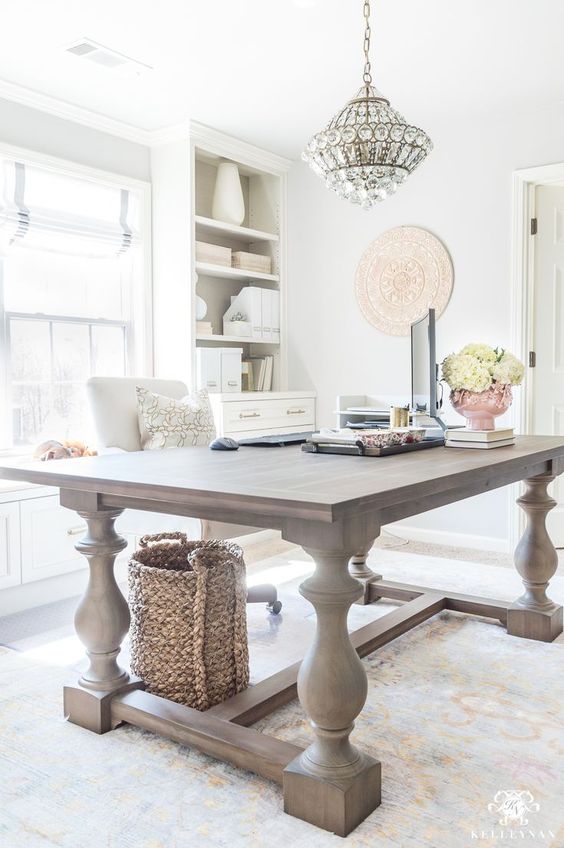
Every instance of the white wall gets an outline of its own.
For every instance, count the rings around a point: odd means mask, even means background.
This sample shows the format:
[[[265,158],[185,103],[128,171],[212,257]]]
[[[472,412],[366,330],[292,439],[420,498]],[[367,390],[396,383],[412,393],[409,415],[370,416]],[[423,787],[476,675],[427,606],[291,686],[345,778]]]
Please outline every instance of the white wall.
[[[368,213],[334,196],[303,162],[297,163],[289,174],[289,379],[291,388],[316,388],[318,395],[319,424],[335,426],[333,412],[336,394],[400,394],[409,399],[409,339],[386,336],[372,327],[362,316],[354,297],[353,280],[359,257],[371,240],[388,228],[400,225],[418,225],[433,231],[449,249],[456,272],[452,299],[437,326],[438,358],[472,340],[503,345],[511,344],[510,327],[512,176],[513,170],[564,160],[564,116],[561,110],[494,119],[470,119],[465,123],[427,125],[423,106],[418,117],[435,142],[435,150],[396,195]],[[503,550],[507,544],[509,528],[509,502],[507,490],[500,490],[405,521],[423,538]]]
[[[150,152],[148,147],[87,127],[11,101],[0,99],[0,141],[9,144],[69,160],[92,167],[138,179],[150,181]]]

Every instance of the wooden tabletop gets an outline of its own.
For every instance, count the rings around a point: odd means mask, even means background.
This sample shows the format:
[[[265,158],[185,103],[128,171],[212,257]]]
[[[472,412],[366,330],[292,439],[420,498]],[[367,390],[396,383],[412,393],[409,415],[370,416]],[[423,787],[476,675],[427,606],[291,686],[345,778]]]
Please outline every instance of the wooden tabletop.
[[[296,447],[270,448],[242,447],[237,451],[211,451],[206,448],[189,448],[116,454],[97,457],[29,463],[25,465],[5,464],[0,467],[0,478],[23,481],[70,490],[114,496],[107,502],[115,502],[117,495],[129,500],[142,499],[184,505],[184,511],[192,504],[256,511],[257,516],[277,514],[287,517],[307,517],[330,522],[346,516],[419,500],[452,490],[474,488],[483,491],[537,474],[564,471],[564,439],[560,437],[528,436],[518,437],[515,445],[492,450],[437,448],[386,457],[358,457],[307,454]]]

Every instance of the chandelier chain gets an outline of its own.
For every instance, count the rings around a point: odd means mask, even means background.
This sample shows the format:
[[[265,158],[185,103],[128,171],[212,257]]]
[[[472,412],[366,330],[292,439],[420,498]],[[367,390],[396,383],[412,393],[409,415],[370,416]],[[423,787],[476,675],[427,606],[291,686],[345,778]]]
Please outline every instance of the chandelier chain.
[[[370,4],[369,0],[365,0],[363,12],[365,21],[364,48],[365,62],[364,67],[363,80],[366,86],[372,85],[371,67],[369,54],[370,48],[371,31],[370,24]]]

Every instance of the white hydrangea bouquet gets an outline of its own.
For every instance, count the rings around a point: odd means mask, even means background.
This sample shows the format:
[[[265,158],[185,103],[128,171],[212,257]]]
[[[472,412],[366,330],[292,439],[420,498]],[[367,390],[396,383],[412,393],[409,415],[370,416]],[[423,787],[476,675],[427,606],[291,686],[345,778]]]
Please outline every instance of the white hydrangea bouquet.
[[[451,354],[442,362],[442,380],[447,383],[451,390],[450,400],[454,408],[467,418],[467,426],[471,429],[491,430],[495,428],[494,418],[506,411],[512,403],[512,387],[521,384],[524,376],[524,366],[513,354],[502,348],[493,348],[485,344],[472,343],[467,345],[458,353]]]

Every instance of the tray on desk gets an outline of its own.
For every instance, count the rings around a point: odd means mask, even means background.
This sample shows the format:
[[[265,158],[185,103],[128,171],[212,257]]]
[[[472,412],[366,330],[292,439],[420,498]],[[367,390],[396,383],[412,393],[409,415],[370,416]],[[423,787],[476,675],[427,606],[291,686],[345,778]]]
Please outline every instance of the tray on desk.
[[[301,447],[302,451],[311,453],[326,454],[334,454],[358,456],[385,456],[444,446],[444,438],[435,438],[423,439],[422,441],[400,445],[394,445],[382,447],[366,447],[360,442],[350,444],[330,444],[306,442]]]

